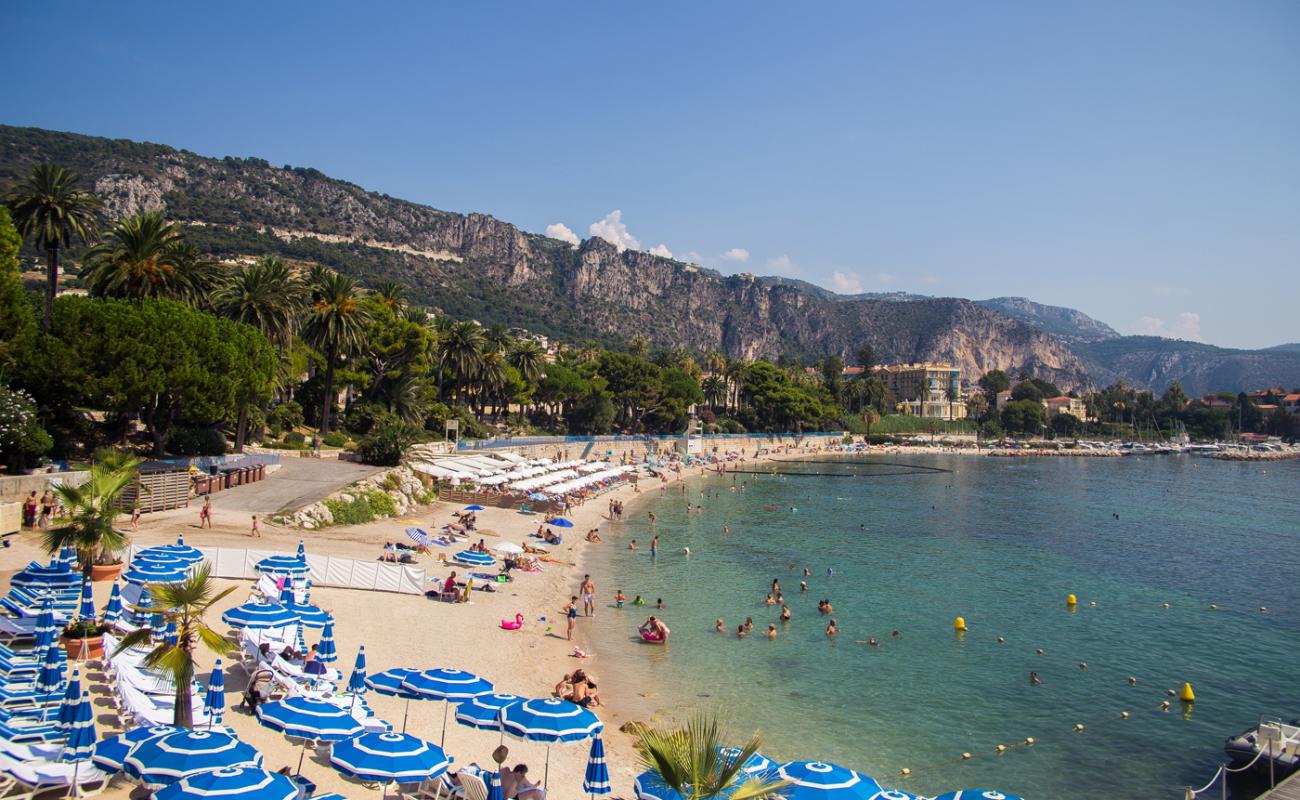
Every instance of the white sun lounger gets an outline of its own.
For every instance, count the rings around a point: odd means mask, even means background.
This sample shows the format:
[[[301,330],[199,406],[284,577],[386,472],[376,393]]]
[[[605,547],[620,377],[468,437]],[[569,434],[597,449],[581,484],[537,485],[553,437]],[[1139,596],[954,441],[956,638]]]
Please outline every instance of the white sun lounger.
[[[98,795],[108,783],[109,776],[89,761],[76,762],[42,761],[20,761],[0,753],[0,772],[9,779],[7,791],[15,786],[19,789],[17,793],[7,795],[9,799],[30,800],[39,793],[55,789],[69,790],[75,783],[78,796],[85,797]]]

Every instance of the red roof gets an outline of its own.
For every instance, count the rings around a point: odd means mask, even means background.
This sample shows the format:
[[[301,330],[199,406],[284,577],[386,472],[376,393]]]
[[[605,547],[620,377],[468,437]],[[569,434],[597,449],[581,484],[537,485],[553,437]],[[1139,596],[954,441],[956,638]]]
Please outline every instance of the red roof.
[[[1284,401],[1289,402],[1300,402],[1300,393],[1293,393],[1291,394],[1287,394],[1283,399]]]

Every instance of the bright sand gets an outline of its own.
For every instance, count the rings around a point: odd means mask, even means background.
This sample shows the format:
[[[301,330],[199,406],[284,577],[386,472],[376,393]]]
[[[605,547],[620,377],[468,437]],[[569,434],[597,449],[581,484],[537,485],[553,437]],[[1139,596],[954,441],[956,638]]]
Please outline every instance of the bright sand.
[[[549,697],[562,676],[581,666],[601,682],[599,643],[585,640],[586,622],[580,615],[573,643],[566,641],[562,608],[583,580],[582,559],[588,548],[623,546],[585,542],[588,529],[599,526],[605,534],[615,525],[604,518],[611,498],[624,500],[628,514],[639,513],[633,498],[659,495],[657,480],[643,479],[641,495],[626,486],[593,499],[569,514],[575,528],[563,530],[565,543],[553,549],[552,558],[568,563],[542,563],[542,573],[515,572],[511,583],[497,585],[497,593],[475,592],[469,604],[449,604],[411,595],[314,586],[311,600],[334,614],[339,669],[347,681],[360,645],[365,645],[369,675],[391,668],[454,668],[473,672],[493,682],[497,690],[530,697]],[[174,542],[178,532],[193,546],[262,549],[292,552],[302,537],[310,553],[360,559],[377,558],[385,541],[407,541],[403,529],[414,524],[434,532],[460,507],[442,501],[401,518],[315,531],[281,529],[262,522],[262,539],[250,538],[251,513],[214,509],[214,529],[197,529],[200,502],[189,507],[143,516],[133,542],[144,546]],[[234,655],[225,659],[227,711],[223,722],[264,755],[266,768],[296,767],[300,751],[281,734],[261,725],[243,710],[235,710],[247,680]],[[615,796],[629,795],[637,768],[631,737],[617,729],[629,720],[608,704],[594,709],[605,724],[604,738]],[[445,748],[456,767],[474,763],[491,768],[490,754],[500,741],[500,733],[476,730],[454,722],[454,707],[447,718]],[[552,798],[580,797],[589,742],[552,746],[549,781]],[[478,513],[478,529],[489,545],[501,541],[524,544],[543,518],[491,507]],[[374,791],[351,782],[309,752],[302,771],[324,792],[338,792],[355,799]],[[406,731],[436,743],[441,741],[444,703],[412,700]],[[506,737],[508,766],[527,762],[531,780],[542,782],[547,746]],[[1,581],[30,560],[46,560],[34,535],[23,533],[5,553]],[[119,730],[100,673],[89,671],[100,739]],[[252,581],[218,580],[218,585],[235,589],[214,608],[207,620],[218,631],[227,631],[220,613],[249,599]],[[371,692],[365,696],[374,713],[400,730],[405,701]],[[417,555],[429,578],[444,579],[453,568],[464,577],[465,567],[440,565],[436,557],[460,547],[435,548],[433,555]],[[607,614],[615,588],[596,576],[596,609]],[[105,796],[125,797],[136,784],[119,777]],[[198,654],[204,684],[216,657],[202,649]],[[522,630],[508,631],[498,627],[501,619],[513,620],[517,612],[526,619]],[[112,584],[95,583],[96,601],[102,609]],[[590,657],[580,660],[570,654],[579,645]],[[308,645],[317,640],[320,631],[306,631]]]

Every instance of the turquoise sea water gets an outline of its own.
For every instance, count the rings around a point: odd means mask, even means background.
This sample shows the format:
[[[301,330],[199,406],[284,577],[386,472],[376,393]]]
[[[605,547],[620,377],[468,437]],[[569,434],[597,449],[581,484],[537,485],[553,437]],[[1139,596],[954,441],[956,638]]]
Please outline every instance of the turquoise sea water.
[[[608,543],[594,555],[605,599],[617,588],[649,600],[646,609],[602,610],[594,622],[605,690],[646,717],[652,712],[709,705],[723,709],[738,731],[761,729],[769,757],[827,759],[875,776],[884,784],[927,794],[963,787],[995,787],[1031,798],[1182,798],[1181,786],[1204,783],[1223,759],[1222,739],[1256,723],[1260,714],[1300,715],[1300,462],[1248,464],[1189,457],[995,459],[954,456],[895,457],[781,466],[781,470],[849,474],[857,477],[738,475],[746,491],[731,492],[732,476],[690,479],[686,497],[676,485],[621,524],[604,526]],[[638,644],[634,629],[662,596],[672,636],[667,648]],[[779,579],[794,620],[784,626],[763,600],[774,577]],[[1187,680],[1199,697],[1189,716],[1175,699],[1167,713],[1159,705]],[[828,641],[816,603],[830,599],[841,634]],[[645,507],[658,514],[659,556],[651,559]],[[704,515],[686,517],[685,502],[697,503],[705,490]],[[949,470],[915,474],[880,461]],[[749,615],[755,632],[741,641],[733,631]],[[995,745],[1023,742],[1029,736],[1037,743],[994,755]],[[962,614],[971,630],[958,638],[951,624]],[[781,630],[775,642],[760,636],[771,621]],[[1074,614],[1064,606],[1068,592],[1081,600]],[[1044,685],[1030,687],[1029,671],[1038,671]],[[727,634],[713,631],[718,616],[726,620]],[[628,538],[638,539],[638,553],[625,550]]]

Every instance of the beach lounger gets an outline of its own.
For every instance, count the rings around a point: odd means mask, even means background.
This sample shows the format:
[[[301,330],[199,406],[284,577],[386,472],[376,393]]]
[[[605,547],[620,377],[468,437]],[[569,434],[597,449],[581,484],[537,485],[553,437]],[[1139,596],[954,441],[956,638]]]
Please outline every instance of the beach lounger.
[[[66,739],[66,735],[56,723],[42,722],[34,722],[30,724],[19,724],[17,720],[0,722],[0,738],[10,742],[31,744],[35,743],[54,744],[61,745]]]
[[[6,645],[19,640],[33,639],[35,635],[35,617],[24,617],[16,619],[7,617],[0,617],[0,641]]]
[[[42,760],[22,762],[0,753],[0,772],[14,780],[13,786],[19,787],[19,792],[7,796],[19,800],[31,800],[38,794],[60,788],[70,795],[75,781],[77,797],[88,797],[100,794],[107,784],[109,776],[88,760],[74,763]]]
[[[482,777],[478,774],[469,773],[464,770],[458,773],[460,788],[456,796],[465,800],[488,800],[488,789]]]
[[[405,800],[451,800],[456,797],[455,787],[451,785],[445,773],[433,779],[427,779],[416,785],[412,785],[409,789],[399,787],[400,796]]]

